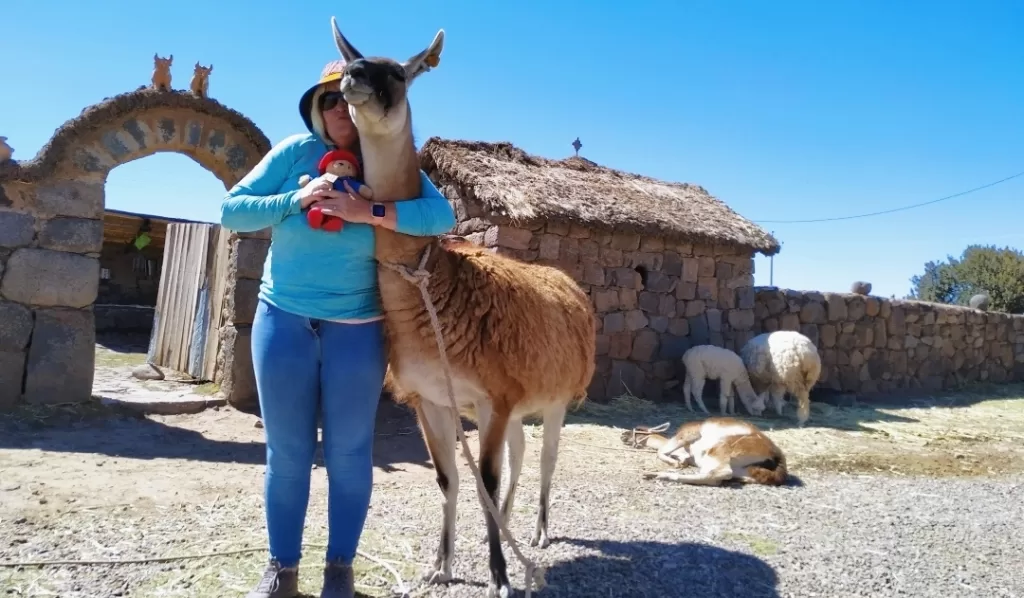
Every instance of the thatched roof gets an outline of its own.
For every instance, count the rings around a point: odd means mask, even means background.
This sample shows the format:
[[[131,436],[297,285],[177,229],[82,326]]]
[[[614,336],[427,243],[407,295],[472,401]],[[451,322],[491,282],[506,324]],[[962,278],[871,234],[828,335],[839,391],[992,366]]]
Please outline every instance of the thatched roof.
[[[184,109],[223,120],[253,143],[264,155],[271,147],[270,141],[262,131],[247,117],[211,98],[202,98],[183,90],[161,91],[147,87],[105,99],[99,103],[84,109],[80,115],[67,121],[58,128],[48,143],[44,145],[32,160],[24,161],[13,160],[0,163],[0,182],[14,180],[29,182],[38,181],[52,174],[60,163],[68,157],[68,149],[79,139],[110,127],[117,127],[122,120],[150,110],[163,109]],[[17,140],[10,140],[11,145],[15,144]]]
[[[684,183],[666,182],[601,166],[583,158],[553,160],[530,155],[508,142],[494,143],[444,139],[431,137],[420,151],[422,167],[428,171],[436,169],[440,179],[470,188],[485,210],[521,222],[553,220],[578,224],[593,229],[644,234],[694,242],[740,246],[769,255],[777,253],[781,246],[769,233],[741,216],[700,186]]]

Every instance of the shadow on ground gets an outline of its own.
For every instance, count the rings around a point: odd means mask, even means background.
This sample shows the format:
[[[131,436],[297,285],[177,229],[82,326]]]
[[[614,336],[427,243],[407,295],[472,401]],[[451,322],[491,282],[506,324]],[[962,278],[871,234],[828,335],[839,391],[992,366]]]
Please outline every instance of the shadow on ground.
[[[777,590],[778,576],[770,565],[756,556],[698,543],[682,543],[676,544],[648,541],[583,540],[564,538],[552,540],[597,551],[599,554],[582,556],[553,564],[547,571],[547,586],[541,593],[545,598],[595,596],[668,598],[690,596],[709,597],[780,598]]]
[[[989,400],[1024,398],[1024,383],[1003,384],[977,383],[955,391],[937,391],[909,390],[894,394],[860,398],[852,394],[821,390],[811,392],[811,418],[805,423],[805,428],[825,428],[844,431],[865,431],[864,423],[914,423],[916,419],[882,411],[886,409],[929,408],[964,408]],[[626,396],[604,402],[588,401],[579,409],[568,414],[567,423],[595,425],[627,430],[639,426],[655,426],[668,421],[673,431],[681,423],[721,415],[717,381],[710,380],[705,384],[704,402],[710,413],[701,412],[694,401],[692,413],[686,408],[681,393],[666,396],[666,400],[657,402]],[[735,417],[747,420],[767,430],[783,430],[797,427],[794,400],[787,394],[787,402],[782,416],[777,416],[771,404],[761,417],[752,417],[744,409],[737,396]]]
[[[211,438],[195,430],[149,418],[128,409],[106,406],[96,400],[85,404],[46,406],[22,406],[12,412],[0,414],[0,449],[27,450],[73,453],[87,453],[134,459],[176,459],[217,463],[265,464],[264,434],[262,430],[252,430],[253,440],[246,441]],[[374,465],[388,472],[399,470],[401,465],[432,467],[412,411],[383,397],[378,408],[375,426]],[[323,467],[322,450],[318,448],[315,462]],[[241,412],[235,412],[230,417],[245,418]],[[254,416],[251,421],[254,426],[259,418]]]
[[[105,331],[97,334],[96,339],[96,344],[100,347],[117,353],[134,354],[147,354],[150,341],[150,337],[149,333],[139,332],[119,332]]]

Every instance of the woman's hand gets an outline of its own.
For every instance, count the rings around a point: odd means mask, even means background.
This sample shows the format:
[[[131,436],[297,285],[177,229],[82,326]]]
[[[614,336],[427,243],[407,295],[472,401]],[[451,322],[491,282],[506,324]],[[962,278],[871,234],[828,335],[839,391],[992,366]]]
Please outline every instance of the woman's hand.
[[[364,199],[354,192],[346,180],[344,186],[347,192],[340,192],[333,189],[326,190],[319,194],[323,198],[316,201],[316,205],[320,208],[325,215],[331,215],[339,217],[347,222],[368,224],[373,222],[371,207],[371,202]]]
[[[328,197],[327,193],[338,193],[333,191],[332,182],[322,176],[312,180],[300,189],[297,194],[300,200],[301,209],[307,209],[314,203]]]

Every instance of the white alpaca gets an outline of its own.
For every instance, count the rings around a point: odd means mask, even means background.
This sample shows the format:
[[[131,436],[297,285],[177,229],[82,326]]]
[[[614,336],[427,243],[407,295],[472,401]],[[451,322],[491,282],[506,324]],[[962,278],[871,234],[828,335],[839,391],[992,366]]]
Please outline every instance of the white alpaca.
[[[747,413],[759,417],[766,407],[766,392],[759,395],[752,388],[745,365],[739,355],[728,349],[712,345],[706,344],[692,347],[685,352],[682,358],[686,371],[683,388],[686,405],[689,410],[693,411],[690,398],[691,394],[703,412],[709,413],[702,399],[703,388],[706,379],[718,379],[720,387],[720,409],[722,414],[735,414],[735,407],[733,389],[734,384]]]
[[[745,344],[740,354],[748,372],[749,378],[755,389],[768,389],[777,414],[782,415],[785,393],[789,392],[796,398],[798,423],[802,426],[810,414],[810,390],[818,381],[821,371],[821,361],[816,346],[807,336],[795,331],[782,330],[758,335]]]

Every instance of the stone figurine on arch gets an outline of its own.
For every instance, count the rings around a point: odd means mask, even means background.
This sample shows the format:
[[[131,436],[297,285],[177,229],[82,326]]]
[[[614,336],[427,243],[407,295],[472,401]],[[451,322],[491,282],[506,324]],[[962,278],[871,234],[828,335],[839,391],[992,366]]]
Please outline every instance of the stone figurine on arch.
[[[198,97],[208,97],[209,76],[213,69],[213,63],[208,67],[202,67],[197,60],[194,67],[194,71],[190,86],[191,92]]]
[[[3,136],[0,136],[0,163],[12,160],[12,157],[14,149],[7,142],[7,137]]]
[[[154,69],[152,77],[152,84],[153,88],[163,91],[170,91],[172,78],[170,70],[173,63],[173,54],[166,58],[161,58],[155,52],[154,57]]]

